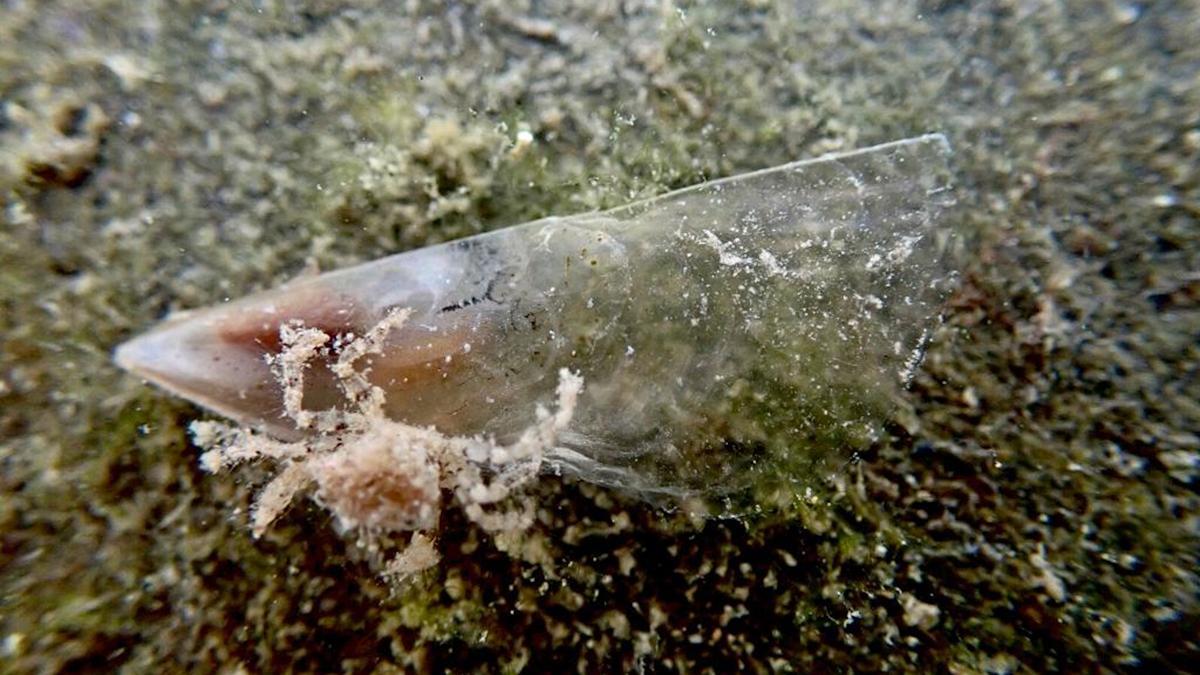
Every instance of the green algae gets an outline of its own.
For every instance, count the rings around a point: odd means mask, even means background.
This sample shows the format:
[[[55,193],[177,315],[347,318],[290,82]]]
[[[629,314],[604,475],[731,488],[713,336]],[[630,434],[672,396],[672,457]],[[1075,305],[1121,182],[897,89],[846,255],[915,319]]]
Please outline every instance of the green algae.
[[[1172,475],[1164,452],[1196,453],[1196,280],[1199,126],[1194,9],[1189,5],[888,3],[883,7],[757,3],[615,10],[540,5],[552,32],[506,20],[534,13],[506,2],[416,8],[411,16],[317,2],[310,7],[166,6],[95,2],[6,6],[0,27],[2,97],[49,121],[60,105],[97,105],[110,120],[78,186],[37,179],[26,159],[54,159],[19,119],[3,116],[0,147],[6,154],[0,246],[0,542],[0,648],[9,669],[280,670],[492,669],[824,670],[987,671],[1188,667],[1196,659],[1196,485]],[[545,551],[511,555],[482,539],[451,511],[444,515],[443,566],[396,592],[384,587],[315,509],[299,509],[262,541],[252,542],[242,521],[253,480],[201,476],[183,428],[199,412],[145,390],[108,365],[109,348],[174,307],[195,307],[271,285],[314,264],[326,268],[378,256],[384,247],[519,222],[530,216],[615,205],[712,177],[936,128],[952,136],[966,194],[967,272],[908,395],[885,435],[844,476],[741,521],[692,519],[572,482],[542,481],[535,532]],[[345,186],[370,168],[360,141],[411,151],[429,116],[495,140],[468,160],[486,181],[460,211],[436,212],[409,235]],[[439,183],[434,164],[416,162],[376,197],[423,198],[413,186]],[[375,136],[365,121],[393,91],[410,99]],[[906,621],[906,594],[939,608],[937,623]],[[537,140],[522,155],[510,155],[514,124],[526,123]],[[384,60],[377,68],[363,54],[349,71],[342,63],[357,46]],[[139,53],[140,71],[104,55]],[[411,46],[379,37],[412,34]]]

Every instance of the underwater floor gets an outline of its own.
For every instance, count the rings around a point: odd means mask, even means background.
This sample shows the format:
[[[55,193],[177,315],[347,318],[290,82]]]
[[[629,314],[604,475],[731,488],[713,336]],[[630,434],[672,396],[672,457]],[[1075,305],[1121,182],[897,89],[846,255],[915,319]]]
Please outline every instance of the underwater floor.
[[[649,2],[216,2],[8,1],[0,6],[0,672],[733,672],[1188,672],[1200,658],[1200,46],[1200,10],[1191,2]],[[628,476],[687,476],[714,489],[657,494],[560,463],[512,484],[517,526],[499,527],[472,505],[493,503],[435,474],[422,517],[366,535],[325,483],[300,487],[268,529],[252,524],[264,488],[297,457],[279,453],[213,474],[191,424],[223,419],[118,368],[112,350],[177,311],[216,305],[299,278],[537,219],[611,209],[715,179],[936,132],[953,148],[944,168],[924,163],[886,197],[920,214],[944,179],[953,184],[953,204],[931,221],[947,274],[930,276],[926,258],[907,279],[944,283],[927,312],[889,315],[911,331],[897,361],[852,358],[816,338],[856,325],[811,297],[793,306],[787,293],[857,288],[863,277],[821,277],[799,252],[804,240],[772,241],[797,257],[744,253],[739,235],[704,226],[687,242],[731,265],[726,283],[715,285],[682,245],[602,281],[640,342],[600,351],[589,333],[576,349],[611,364],[661,355],[637,387],[584,388],[574,421],[652,431],[669,422],[704,449],[637,466]],[[711,317],[737,315],[757,348],[712,350],[723,334],[713,328],[684,355],[663,304],[690,293],[670,272],[680,260],[712,296]],[[551,363],[528,341],[488,362],[486,339],[455,359],[515,374]],[[663,401],[676,363],[707,364],[677,385],[687,395],[712,371],[717,399]],[[550,379],[538,389],[496,389],[514,410],[558,412]],[[455,318],[485,316],[497,285],[444,305]],[[766,297],[740,283],[741,264],[786,272]],[[490,475],[475,445],[428,465]],[[445,395],[454,396],[494,391],[465,376]],[[547,444],[601,451],[566,434]],[[394,551],[409,551],[401,574],[387,574]],[[556,284],[536,276],[526,287],[551,296]],[[881,389],[878,365],[906,375]],[[815,181],[802,196],[830,195],[830,182]],[[869,401],[869,434],[851,426]],[[340,435],[308,452],[342,452]],[[606,248],[601,267],[633,250]],[[604,415],[584,404],[605,394]],[[564,303],[546,317],[575,317]]]

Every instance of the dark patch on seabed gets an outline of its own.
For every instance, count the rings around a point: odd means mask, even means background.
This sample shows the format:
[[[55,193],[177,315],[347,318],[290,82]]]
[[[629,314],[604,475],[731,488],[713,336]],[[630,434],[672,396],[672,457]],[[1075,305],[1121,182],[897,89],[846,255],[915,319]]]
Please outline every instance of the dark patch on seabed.
[[[1197,571],[1200,548],[1200,348],[1200,10],[1193,2],[913,2],[853,3],[491,2],[431,3],[9,2],[0,5],[0,552],[0,658],[7,672],[124,671],[806,671],[1006,672],[1190,670],[1200,657]],[[537,523],[519,539],[491,539],[448,506],[439,524],[439,566],[393,589],[318,507],[296,507],[260,541],[250,537],[246,506],[266,473],[202,474],[185,426],[204,414],[115,370],[110,348],[175,309],[203,306],[277,283],[314,266],[327,269],[550,214],[609,207],[703,180],[930,131],[944,131],[956,151],[962,277],[911,387],[880,438],[852,462],[738,520],[689,516],[590,485],[548,476],[536,486]]]

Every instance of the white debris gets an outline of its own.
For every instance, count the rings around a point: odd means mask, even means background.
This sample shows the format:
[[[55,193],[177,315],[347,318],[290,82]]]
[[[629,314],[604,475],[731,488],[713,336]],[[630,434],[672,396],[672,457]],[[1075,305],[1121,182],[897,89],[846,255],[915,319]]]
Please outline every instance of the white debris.
[[[332,512],[339,527],[371,540],[389,532],[417,531],[408,548],[385,565],[385,574],[394,579],[428,567],[437,559],[431,540],[418,532],[436,527],[443,488],[451,490],[470,519],[491,532],[525,529],[533,519],[530,503],[508,511],[494,507],[539,475],[545,453],[554,448],[558,436],[570,423],[583,384],[580,376],[561,370],[555,412],[538,406],[535,421],[512,445],[503,446],[490,439],[456,437],[390,420],[383,415],[384,392],[366,379],[367,370],[356,365],[365,355],[378,353],[388,333],[400,327],[408,317],[407,309],[389,314],[365,335],[343,341],[330,368],[337,378],[350,409],[304,410],[304,374],[318,354],[329,354],[333,340],[322,331],[292,322],[281,327],[282,352],[270,360],[284,393],[285,413],[301,428],[314,434],[300,442],[282,442],[253,431],[213,422],[196,422],[191,426],[196,443],[207,450],[201,459],[205,470],[217,472],[249,460],[272,459],[282,462],[280,473],[258,494],[251,515],[254,534],[259,536],[285,511],[299,493],[314,485],[313,499]]]
[[[749,263],[748,259],[738,255],[730,250],[732,246],[732,242],[724,242],[715,234],[710,230],[703,230],[704,238],[704,242],[714,249],[717,252],[720,264],[727,266],[734,266],[745,265]]]
[[[901,603],[904,610],[903,620],[907,625],[927,630],[933,628],[938,622],[940,618],[940,609],[935,605],[921,601],[911,594],[904,593],[901,597]]]

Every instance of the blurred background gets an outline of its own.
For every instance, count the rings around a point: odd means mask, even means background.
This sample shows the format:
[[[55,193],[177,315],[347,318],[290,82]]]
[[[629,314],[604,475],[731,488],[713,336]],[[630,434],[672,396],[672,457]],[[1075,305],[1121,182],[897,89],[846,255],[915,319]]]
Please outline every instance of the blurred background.
[[[1200,9],[1192,2],[1045,1],[595,2],[144,2],[0,0],[0,669],[7,672],[520,671],[830,671],[1005,672],[1190,670],[1200,657],[1200,348]],[[260,541],[250,537],[246,505],[266,472],[203,474],[185,426],[205,413],[117,371],[110,349],[175,310],[212,304],[295,277],[539,217],[609,207],[713,178],[938,130],[954,145],[961,229],[969,243],[961,279],[911,389],[881,438],[846,470],[821,479],[825,488],[742,519],[706,519],[570,480],[548,478],[537,484],[538,522],[521,541],[494,541],[449,507],[441,519],[439,567],[396,589],[386,584],[316,506],[300,505]]]

